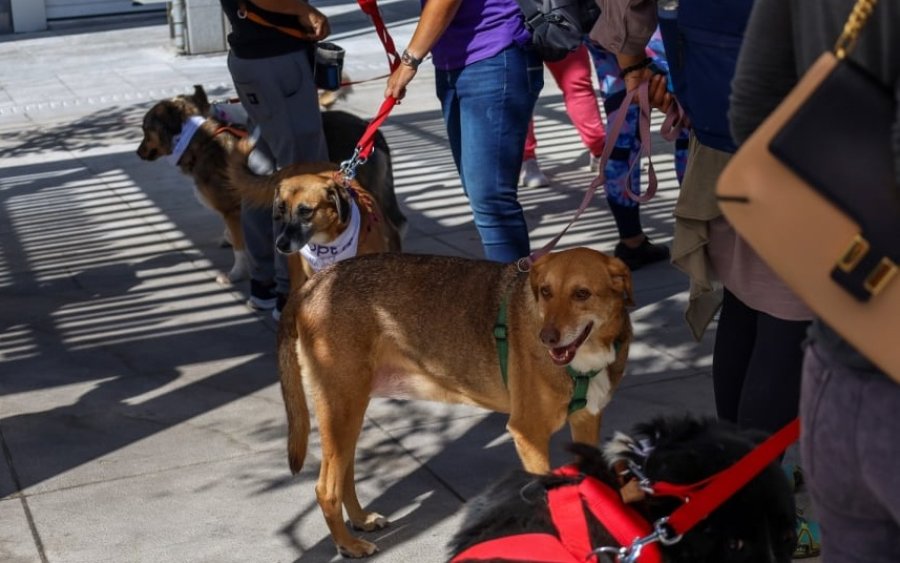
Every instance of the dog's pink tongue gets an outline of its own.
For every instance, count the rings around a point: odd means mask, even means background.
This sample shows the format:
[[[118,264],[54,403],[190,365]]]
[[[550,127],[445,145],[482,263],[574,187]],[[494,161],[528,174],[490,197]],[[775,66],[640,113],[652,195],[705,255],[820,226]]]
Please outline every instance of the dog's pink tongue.
[[[553,348],[549,350],[549,353],[553,362],[558,365],[563,366],[569,364],[573,359],[578,348],[574,344],[566,347]]]

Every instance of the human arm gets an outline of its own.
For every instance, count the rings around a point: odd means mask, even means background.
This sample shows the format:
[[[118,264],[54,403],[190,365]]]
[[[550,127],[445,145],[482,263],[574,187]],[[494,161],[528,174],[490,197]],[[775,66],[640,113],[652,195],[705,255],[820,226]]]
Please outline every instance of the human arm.
[[[428,54],[454,18],[462,0],[427,0],[423,6],[421,16],[407,47],[408,53],[417,59],[423,59]],[[394,97],[401,100],[405,96],[406,87],[416,75],[417,69],[407,64],[400,64],[389,78],[385,92],[385,97]]]
[[[308,36],[304,38],[313,41],[320,41],[326,38],[330,33],[330,25],[327,17],[318,10],[303,0],[253,0],[252,3],[262,9],[273,12],[297,16],[298,22]]]
[[[627,69],[636,65],[640,66],[647,58],[646,47],[657,26],[657,0],[596,0],[601,9],[601,15],[590,34],[590,39],[616,55],[620,69]],[[646,66],[626,73],[623,78],[628,91],[633,90],[645,81],[650,81],[650,97],[652,105],[666,111],[671,103],[672,97],[667,90],[666,78],[653,72],[650,68]]]

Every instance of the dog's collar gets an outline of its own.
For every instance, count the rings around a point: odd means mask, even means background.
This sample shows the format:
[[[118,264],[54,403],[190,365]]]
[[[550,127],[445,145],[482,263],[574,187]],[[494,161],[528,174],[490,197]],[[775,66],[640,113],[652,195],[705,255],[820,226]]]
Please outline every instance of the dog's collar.
[[[572,478],[570,483],[551,488],[547,492],[547,502],[552,522],[560,537],[546,533],[527,533],[493,539],[472,546],[452,559],[452,563],[463,561],[494,560],[499,558],[526,561],[552,561],[562,563],[575,563],[590,560],[595,550],[591,542],[585,511],[585,506],[621,546],[631,545],[635,538],[647,536],[651,531],[651,525],[633,509],[624,503],[618,491],[591,477],[581,474],[575,466],[569,465],[553,471],[555,475]],[[642,563],[661,563],[663,559],[658,544],[645,545],[636,560]]]
[[[177,166],[180,160],[195,134],[206,120],[203,116],[192,116],[183,123],[181,133],[175,136],[175,145],[171,154],[166,157],[167,161],[174,166]]]
[[[497,345],[498,357],[502,379],[505,387],[508,387],[508,348],[509,350],[507,321],[508,301],[508,295],[504,295],[501,301],[497,318],[494,327],[493,332]],[[600,369],[581,373],[567,364],[566,371],[573,382],[573,393],[567,409],[570,414],[587,406],[587,394],[591,379],[603,370]],[[613,343],[616,353],[620,349],[621,343],[617,341]]]
[[[334,240],[327,244],[317,244],[310,242],[299,251],[314,271],[318,271],[332,264],[356,255],[360,238],[361,216],[359,208],[355,200],[350,198],[350,220],[344,231]]]

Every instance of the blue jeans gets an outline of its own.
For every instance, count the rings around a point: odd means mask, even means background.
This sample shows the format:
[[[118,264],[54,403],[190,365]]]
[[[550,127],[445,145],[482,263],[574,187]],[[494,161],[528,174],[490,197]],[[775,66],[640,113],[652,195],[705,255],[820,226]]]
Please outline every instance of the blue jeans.
[[[492,261],[512,262],[530,253],[528,230],[523,211],[517,199],[517,190],[525,139],[535,103],[543,86],[543,66],[541,60],[531,51],[514,45],[492,57],[455,70],[436,70],[436,92],[440,101],[453,157],[473,213],[475,225],[482,241],[485,257]]]

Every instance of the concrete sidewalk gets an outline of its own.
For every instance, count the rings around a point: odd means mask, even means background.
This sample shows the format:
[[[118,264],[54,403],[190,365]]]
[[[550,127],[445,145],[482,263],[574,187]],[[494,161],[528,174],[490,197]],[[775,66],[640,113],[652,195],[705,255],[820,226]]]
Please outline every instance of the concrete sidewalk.
[[[195,201],[190,180],[163,162],[145,163],[136,157],[141,117],[153,102],[202,84],[214,98],[233,95],[223,56],[180,57],[172,49],[163,16],[128,21],[76,22],[41,34],[7,37],[0,41],[0,328],[0,560],[7,562],[317,562],[337,559],[314,496],[319,444],[314,431],[305,468],[293,479],[286,464],[284,416],[273,352],[275,323],[244,306],[246,287],[221,287],[215,274],[230,267],[231,252],[218,246],[223,224]],[[446,560],[445,542],[458,527],[462,503],[518,462],[501,416],[472,408],[417,402],[378,400],[371,405],[359,445],[357,474],[362,501],[393,521],[388,529],[367,535],[383,550],[372,560],[396,562],[436,562]],[[636,272],[635,340],[627,378],[603,419],[605,435],[662,412],[713,413],[710,373],[711,338],[694,344],[681,317],[686,299],[686,278],[666,264]],[[392,148],[398,194],[411,225],[405,244],[407,251],[480,257],[480,245],[450,157],[433,88],[431,66],[426,63],[403,101],[382,128]],[[589,182],[588,157],[568,119],[550,75],[536,114],[540,159],[554,185],[520,192],[537,248],[567,224]],[[386,65],[381,47],[355,3],[326,3],[338,41],[347,51],[347,71],[357,80],[384,74]],[[656,143],[660,193],[642,212],[647,231],[657,242],[670,240],[676,187],[669,144]],[[587,245],[610,252],[616,228],[600,197],[559,246]],[[406,44],[419,6],[416,0],[380,3],[398,47]],[[370,118],[381,103],[384,79],[358,85],[339,108]],[[562,434],[554,442],[554,460],[565,461]]]

